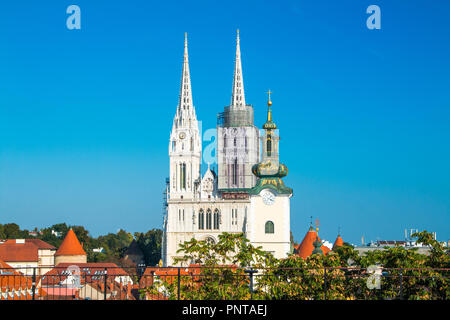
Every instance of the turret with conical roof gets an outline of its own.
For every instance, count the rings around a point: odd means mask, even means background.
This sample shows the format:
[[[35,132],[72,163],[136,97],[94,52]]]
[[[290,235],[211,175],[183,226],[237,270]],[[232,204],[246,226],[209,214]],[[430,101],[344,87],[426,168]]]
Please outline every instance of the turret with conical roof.
[[[296,254],[305,259],[311,255],[319,252],[316,250],[321,250],[322,254],[327,254],[330,250],[326,246],[322,245],[321,241],[316,231],[311,225],[308,231],[300,245],[295,248],[295,254]]]
[[[55,264],[57,265],[60,263],[87,263],[87,255],[74,232],[72,229],[70,229],[55,254]]]
[[[341,237],[339,233],[334,243],[332,250],[335,251],[338,247],[342,247],[344,243],[342,238]]]

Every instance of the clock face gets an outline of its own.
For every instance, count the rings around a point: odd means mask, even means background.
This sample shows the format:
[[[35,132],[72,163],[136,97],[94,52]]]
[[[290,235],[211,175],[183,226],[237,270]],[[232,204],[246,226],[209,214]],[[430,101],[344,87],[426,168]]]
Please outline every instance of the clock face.
[[[262,196],[263,202],[267,205],[272,205],[275,201],[275,196],[272,192],[267,190],[263,190],[261,193],[261,198]]]
[[[182,131],[179,135],[180,140],[181,139],[184,139],[186,136],[187,135],[183,132]]]

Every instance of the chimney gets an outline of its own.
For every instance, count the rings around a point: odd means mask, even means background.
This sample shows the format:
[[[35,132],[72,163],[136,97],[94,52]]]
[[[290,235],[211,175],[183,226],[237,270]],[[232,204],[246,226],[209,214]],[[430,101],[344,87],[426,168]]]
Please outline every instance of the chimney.
[[[16,239],[16,244],[25,244],[25,239]]]

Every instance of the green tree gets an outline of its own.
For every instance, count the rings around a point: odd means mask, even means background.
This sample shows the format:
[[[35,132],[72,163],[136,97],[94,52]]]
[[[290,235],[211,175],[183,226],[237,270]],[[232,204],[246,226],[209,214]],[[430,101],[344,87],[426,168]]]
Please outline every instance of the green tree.
[[[243,234],[237,234],[221,233],[218,243],[210,243],[204,240],[200,241],[194,239],[187,241],[180,245],[179,253],[183,254],[183,257],[177,258],[175,262],[179,262],[185,265],[194,264],[201,264],[200,268],[190,267],[192,274],[182,276],[180,280],[181,285],[180,289],[181,295],[181,299],[199,299],[203,300],[224,299],[250,299],[249,283],[249,279],[245,271],[248,267],[260,268],[272,265],[274,261],[273,256],[269,253],[262,251],[260,247],[256,248],[250,244]],[[174,299],[177,297],[178,283],[173,277],[153,282],[154,286],[148,289],[151,293],[156,294],[162,292],[166,294],[169,299]],[[226,268],[220,267],[226,265]]]
[[[138,244],[144,255],[145,264],[149,266],[154,266],[158,264],[161,258],[162,233],[162,229],[153,229],[143,233],[135,233],[135,239]]]
[[[18,225],[14,223],[7,223],[9,224],[0,225],[0,238],[7,239],[22,239],[31,238],[31,237],[28,232],[28,230],[21,230],[19,226],[20,225]]]

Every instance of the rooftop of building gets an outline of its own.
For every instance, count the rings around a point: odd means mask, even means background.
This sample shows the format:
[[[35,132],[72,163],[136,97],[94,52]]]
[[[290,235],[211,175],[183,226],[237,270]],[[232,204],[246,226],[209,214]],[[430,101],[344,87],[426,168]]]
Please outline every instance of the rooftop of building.
[[[321,242],[320,238],[315,230],[311,226],[305,236],[301,243],[294,247],[294,253],[298,255],[303,258],[306,258],[310,256],[315,248],[313,243],[317,240]],[[322,250],[323,254],[326,254],[331,251],[327,246],[321,245],[320,249]]]
[[[86,253],[72,229],[70,229],[64,239],[57,251],[56,250],[55,256],[60,256],[65,255],[63,256],[72,255],[86,255]]]
[[[0,259],[9,262],[38,262],[39,259],[38,254],[38,247],[34,243],[30,242],[17,243],[15,240],[8,240],[0,245]]]

